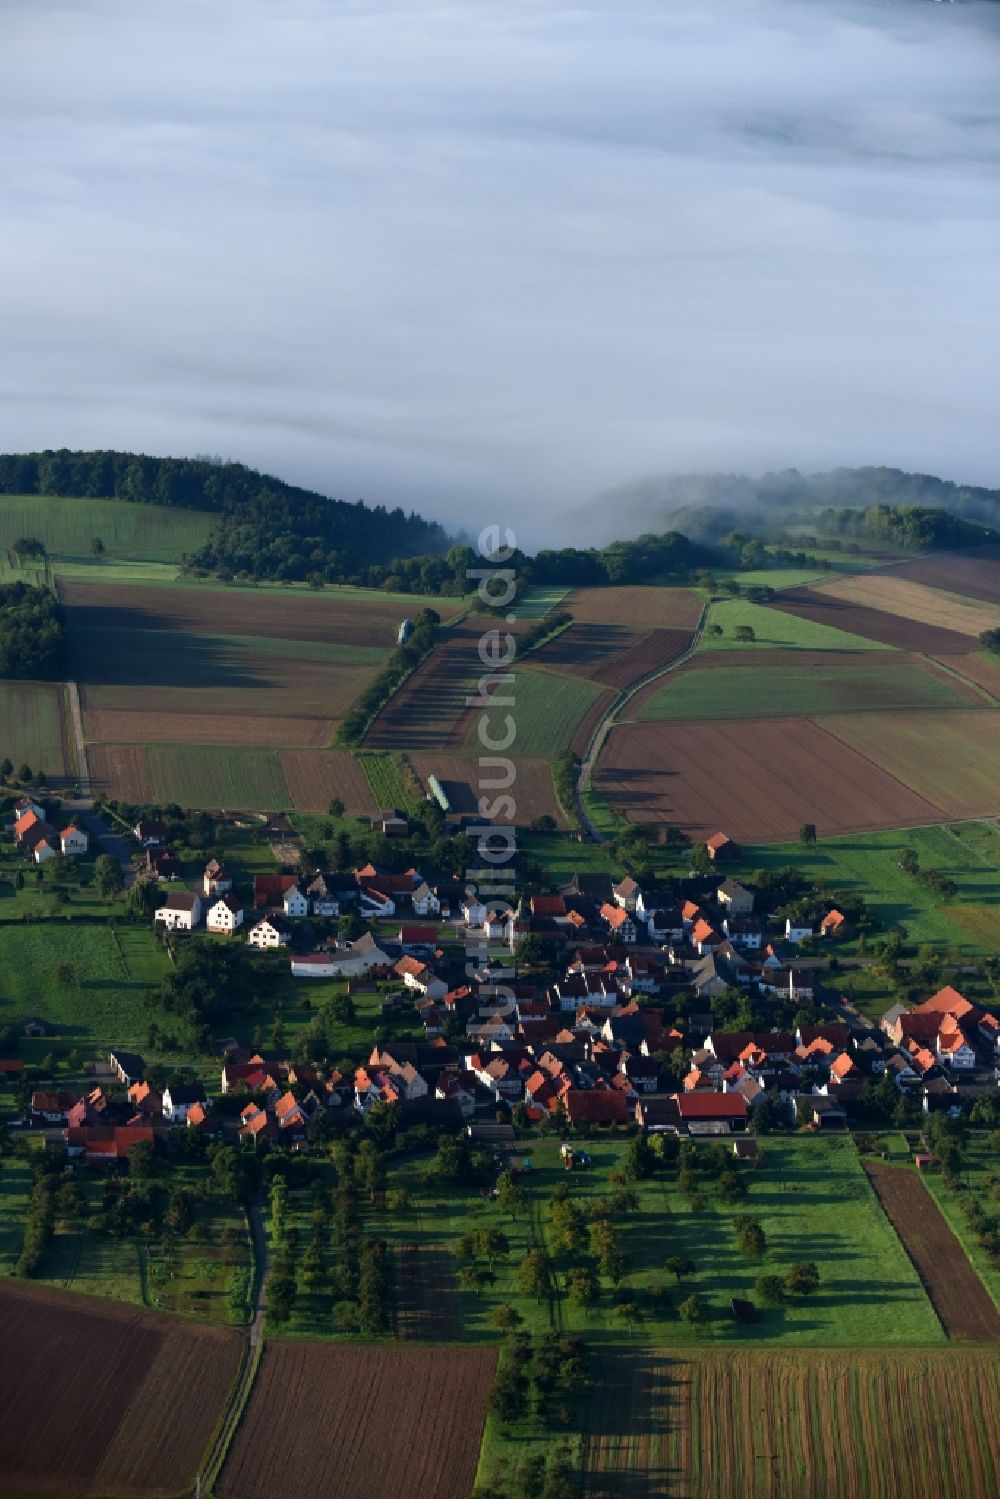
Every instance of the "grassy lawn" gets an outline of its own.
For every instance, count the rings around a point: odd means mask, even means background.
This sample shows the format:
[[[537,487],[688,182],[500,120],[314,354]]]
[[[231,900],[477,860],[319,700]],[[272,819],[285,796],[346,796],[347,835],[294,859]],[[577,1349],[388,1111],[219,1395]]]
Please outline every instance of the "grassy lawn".
[[[10,758],[16,769],[25,761],[36,775],[40,770],[52,779],[75,774],[75,763],[69,749],[69,735],[64,728],[64,715],[67,711],[66,690],[62,683],[0,681],[0,758]]]
[[[613,858],[607,845],[595,843],[587,838],[580,842],[571,834],[555,833],[549,834],[521,831],[518,836],[518,846],[522,851],[538,861],[552,884],[559,885],[567,883],[575,873],[611,873],[618,879],[623,871]]]
[[[92,540],[101,539],[108,559],[179,563],[185,553],[195,553],[206,540],[216,518],[207,512],[99,498],[0,494],[0,550],[5,552],[18,537],[28,536],[42,540],[53,559],[90,558]]]
[[[830,889],[862,894],[881,927],[905,926],[914,943],[930,943],[946,951],[967,954],[996,951],[997,920],[1000,916],[1000,831],[984,822],[967,822],[922,828],[822,839],[809,849],[796,844],[745,847],[739,868],[741,875],[760,868],[773,870],[792,866],[811,880],[822,879]],[[957,902],[943,907],[924,887],[898,867],[903,848],[914,848],[922,868],[939,870],[957,882]]]
[[[29,1062],[40,1049],[39,1054],[74,1049],[104,1051],[115,1045],[141,1047],[150,1021],[176,1031],[177,1019],[166,1015],[151,1000],[151,990],[168,971],[168,958],[155,947],[148,927],[120,927],[120,947],[107,923],[48,921],[28,924],[0,924],[0,967],[4,974],[0,1007],[0,1023],[9,1024],[34,1014],[52,1023],[55,1035],[22,1045],[21,1052]],[[73,982],[62,983],[57,975],[64,964],[73,972]]]
[[[739,648],[751,652],[756,649],[846,650],[885,651],[889,648],[877,642],[811,620],[788,614],[742,599],[727,599],[711,603],[699,648],[703,650]],[[735,640],[735,629],[740,626],[751,626],[756,634],[756,640],[743,646]],[[721,626],[723,633],[717,637],[708,633],[713,625]]]
[[[23,1227],[32,1181],[28,1163],[12,1157],[3,1160],[0,1172],[0,1276],[11,1274],[23,1245]],[[0,1088],[0,1094],[9,1090]]]
[[[960,1210],[958,1196],[939,1174],[931,1171],[924,1176],[925,1183],[958,1239],[962,1244],[973,1266],[996,1303],[1000,1307],[1000,1268],[991,1264],[988,1256],[967,1224]],[[991,1148],[988,1135],[971,1135],[964,1151],[968,1164],[962,1178],[970,1189],[971,1194],[987,1212],[995,1215],[997,1205],[989,1199],[987,1182],[1000,1172],[1000,1162]]]
[[[962,707],[965,702],[947,682],[910,663],[895,664],[891,655],[873,664],[830,664],[829,668],[754,666],[752,654],[743,667],[724,667],[680,672],[643,703],[636,716],[642,720],[733,719],[749,716],[811,715],[831,712]]]

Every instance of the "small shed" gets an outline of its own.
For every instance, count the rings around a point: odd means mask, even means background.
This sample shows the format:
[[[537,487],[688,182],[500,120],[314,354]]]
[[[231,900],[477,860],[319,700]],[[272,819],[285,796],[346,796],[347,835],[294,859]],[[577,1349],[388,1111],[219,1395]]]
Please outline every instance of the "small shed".
[[[934,1155],[928,1152],[917,1152],[914,1157],[915,1164],[918,1171],[927,1171],[933,1168],[936,1163],[936,1159]]]
[[[731,1300],[731,1314],[734,1321],[742,1324],[753,1323],[757,1318],[757,1312],[753,1303],[746,1299],[734,1297]]]

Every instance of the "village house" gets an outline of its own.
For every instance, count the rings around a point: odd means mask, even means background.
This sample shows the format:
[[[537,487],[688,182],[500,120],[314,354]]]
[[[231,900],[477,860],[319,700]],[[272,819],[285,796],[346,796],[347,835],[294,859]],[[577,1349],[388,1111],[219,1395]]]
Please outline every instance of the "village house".
[[[164,903],[156,908],[154,915],[155,922],[161,923],[169,930],[193,930],[201,920],[202,909],[200,897],[194,892],[185,890],[178,890],[169,892]]]
[[[405,986],[435,1000],[443,998],[448,991],[448,985],[443,979],[439,978],[427,964],[412,956],[404,956],[393,966],[393,971],[403,982]]]
[[[613,899],[616,904],[630,913],[636,913],[638,900],[642,893],[639,885],[632,877],[627,876],[613,885]]]
[[[203,1105],[206,1099],[204,1088],[200,1083],[167,1085],[162,1096],[162,1111],[164,1119],[173,1124],[186,1124],[189,1110],[196,1104]]]
[[[258,949],[272,949],[287,945],[290,940],[291,933],[287,923],[283,917],[278,915],[270,915],[262,918],[249,928],[247,935],[247,944]]]
[[[739,846],[723,832],[718,832],[705,840],[705,847],[709,857],[714,862],[720,862],[737,858],[740,852]]]
[[[298,885],[294,885],[284,891],[282,897],[283,914],[290,919],[298,919],[307,916],[309,911],[309,902]]]
[[[322,952],[314,952],[306,954],[293,954],[290,959],[290,971],[293,976],[305,978],[326,978],[338,976],[341,971],[338,966],[335,949]]]
[[[373,831],[378,832],[387,837],[406,837],[410,831],[407,817],[397,809],[382,810],[371,819],[371,826]]]
[[[635,921],[624,907],[606,901],[600,908],[599,914],[615,941],[622,943],[633,943],[637,941],[638,933]]]
[[[109,1054],[109,1063],[112,1071],[119,1081],[127,1088],[144,1079],[146,1070],[145,1060],[138,1054],[119,1050]]]
[[[87,855],[89,848],[89,838],[86,832],[72,823],[60,832],[60,848],[64,857],[75,857]]]
[[[203,893],[206,897],[211,896],[223,896],[232,890],[233,884],[231,877],[218,860],[212,859],[207,863],[203,872]]]
[[[794,919],[788,916],[785,923],[785,939],[794,944],[810,939],[814,934],[813,924],[802,919]]]
[[[158,819],[140,819],[133,828],[133,835],[142,848],[147,848],[163,843],[167,840],[168,829],[166,823]]]
[[[421,880],[411,893],[411,906],[414,914],[422,917],[439,915],[442,909],[440,900],[435,891],[430,888],[426,881]]]
[[[716,899],[719,905],[723,906],[727,914],[735,917],[748,916],[753,912],[755,901],[754,895],[735,879],[727,878],[716,890]]]
[[[317,917],[334,918],[340,914],[340,905],[338,897],[322,872],[318,872],[307,885],[304,892],[313,912]]]
[[[215,901],[208,911],[206,921],[207,931],[215,933],[232,934],[243,924],[245,914],[242,903],[233,894],[226,894]]]

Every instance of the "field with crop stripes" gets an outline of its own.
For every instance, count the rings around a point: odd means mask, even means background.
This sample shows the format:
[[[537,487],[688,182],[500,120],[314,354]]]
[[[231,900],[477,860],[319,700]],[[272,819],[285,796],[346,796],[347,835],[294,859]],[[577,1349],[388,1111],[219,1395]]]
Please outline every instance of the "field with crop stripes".
[[[891,652],[874,664],[862,656],[840,658],[832,655],[802,666],[791,663],[757,666],[753,655],[738,664],[679,670],[643,702],[636,715],[642,719],[739,719],[751,716],[811,715],[829,712],[945,708],[986,703],[983,694],[963,683]],[[699,662],[713,661],[711,653],[694,658]]]
[[[123,1306],[7,1282],[0,1290],[0,1496],[48,1495],[63,1498],[159,1499],[190,1487],[237,1372],[243,1341],[234,1333]]]
[[[530,757],[555,757],[576,743],[578,732],[592,706],[602,693],[600,686],[589,682],[525,667],[516,672],[512,695],[515,703],[509,708],[496,708],[491,715],[490,732],[493,736],[505,735],[504,716],[509,713],[514,723],[515,737],[508,753]],[[481,749],[476,723],[474,719],[466,741],[468,750]]]
[[[473,1484],[483,1424],[485,1400],[495,1367],[496,1352],[489,1348],[423,1348],[413,1345],[367,1346],[280,1341],[267,1344],[245,1415],[215,1489],[222,1499],[272,1499],[276,1493],[317,1494],[405,1494],[408,1499],[467,1499]]]
[[[66,688],[61,683],[0,681],[0,758],[9,757],[16,768],[26,762],[33,772],[42,771],[52,781],[73,774],[74,762],[67,722]]]
[[[649,1352],[615,1354],[600,1361],[601,1379],[590,1394],[584,1450],[584,1493],[591,1499],[647,1499],[668,1494],[678,1499],[790,1499],[994,1499],[1000,1485],[1000,1452],[995,1439],[1000,1412],[1000,1363],[990,1350],[899,1351],[889,1354],[857,1348],[847,1353],[746,1353],[740,1350],[679,1357]]]

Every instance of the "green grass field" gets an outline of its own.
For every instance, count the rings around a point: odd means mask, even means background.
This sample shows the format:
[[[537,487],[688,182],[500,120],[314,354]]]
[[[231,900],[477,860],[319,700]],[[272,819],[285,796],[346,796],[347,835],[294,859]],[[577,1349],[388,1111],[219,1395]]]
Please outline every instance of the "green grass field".
[[[194,553],[203,545],[216,519],[209,513],[170,507],[131,503],[124,500],[30,495],[0,495],[0,551],[6,552],[18,537],[32,537],[42,541],[53,560],[90,557],[92,541],[96,538],[104,543],[105,555],[115,560],[179,563],[185,554]]]
[[[51,921],[32,923],[0,923],[0,970],[5,975],[0,990],[0,1024],[11,1024],[35,1014],[53,1024],[54,1036],[22,1045],[21,1052],[29,1062],[35,1054],[72,1048],[105,1051],[114,1045],[141,1047],[150,1020],[176,1032],[179,1023],[153,1003],[150,992],[169,970],[168,958],[155,948],[149,927],[120,927],[120,949],[106,923]],[[72,971],[72,982],[63,983],[58,975],[64,964]]]
[[[865,1178],[850,1139],[834,1138],[769,1139],[760,1166],[744,1171],[750,1195],[736,1206],[724,1204],[709,1184],[705,1209],[693,1210],[677,1189],[673,1171],[636,1183],[639,1209],[614,1219],[626,1260],[625,1284],[638,1301],[643,1316],[628,1338],[631,1346],[700,1346],[713,1341],[788,1346],[937,1345],[945,1338],[914,1271]],[[496,1281],[480,1292],[455,1290],[467,1342],[496,1336],[485,1314],[496,1304],[511,1304],[523,1316],[525,1329],[540,1334],[553,1327],[584,1334],[596,1345],[621,1344],[626,1332],[605,1280],[598,1304],[580,1309],[565,1296],[563,1276],[573,1262],[550,1248],[548,1204],[556,1187],[568,1181],[573,1199],[585,1210],[590,1201],[609,1192],[608,1174],[620,1162],[625,1141],[603,1135],[584,1142],[595,1164],[568,1177],[561,1164],[557,1140],[531,1141],[521,1152],[533,1165],[523,1178],[529,1199],[527,1214],[512,1222],[496,1203],[482,1201],[475,1191],[434,1181],[421,1185],[420,1163],[410,1158],[392,1168],[388,1186],[406,1185],[413,1202],[408,1211],[366,1210],[366,1230],[386,1237],[393,1246],[412,1245],[457,1259],[461,1237],[471,1227],[497,1227],[509,1237],[511,1253],[495,1265]],[[755,1297],[753,1282],[760,1273],[783,1273],[792,1262],[809,1259],[817,1263],[822,1281],[818,1292],[777,1309],[761,1308],[757,1323],[738,1327],[728,1315],[731,1296]],[[670,1308],[659,1310],[649,1298],[650,1287],[669,1286],[674,1305],[695,1290],[708,1298],[711,1317],[701,1330],[693,1330]],[[540,1301],[520,1291],[516,1268],[530,1246],[544,1250],[551,1273],[550,1292]],[[769,1245],[763,1262],[749,1262],[737,1247],[733,1219],[744,1212],[760,1220]],[[676,1288],[664,1264],[674,1253],[693,1258],[697,1271]],[[586,1252],[578,1263],[593,1263]]]
[[[65,688],[62,683],[1,681],[0,686],[0,758],[9,757],[16,769],[25,761],[34,772],[43,771],[50,779],[74,774],[75,767],[70,750],[71,737],[63,720],[68,711]]]
[[[676,673],[663,688],[643,703],[636,716],[644,720],[673,720],[707,718],[737,719],[750,716],[810,715],[832,712],[963,707],[964,701],[949,683],[910,663],[895,664],[891,655],[878,664],[834,664],[826,668],[762,666],[754,667],[752,654],[744,666],[711,668]]]
[[[711,603],[699,648],[704,650],[737,648],[751,652],[756,649],[822,650],[841,651],[849,650],[884,651],[891,649],[878,642],[741,599],[728,599]],[[756,632],[756,641],[743,645],[735,639],[735,629],[740,626],[751,626]],[[709,633],[713,625],[721,626],[723,634],[716,637]]]
[[[281,768],[279,755],[275,750],[245,746],[149,745],[146,753],[151,799],[157,802],[173,802],[186,807],[276,809],[289,806],[291,801]]]
[[[811,880],[823,880],[828,888],[863,895],[882,929],[905,926],[913,943],[930,943],[946,951],[960,953],[995,952],[997,924],[1000,919],[1000,832],[988,823],[969,822],[825,839],[810,847],[793,844],[745,847],[738,871],[794,867]],[[936,869],[954,879],[959,889],[956,903],[943,905],[898,866],[903,849],[913,848],[923,869]]]
[[[604,689],[599,685],[525,667],[515,673],[514,706],[509,710],[516,726],[516,736],[510,752],[527,757],[553,758],[566,750],[570,745],[577,727],[592,704]],[[470,732],[466,748],[481,750],[477,729]]]

